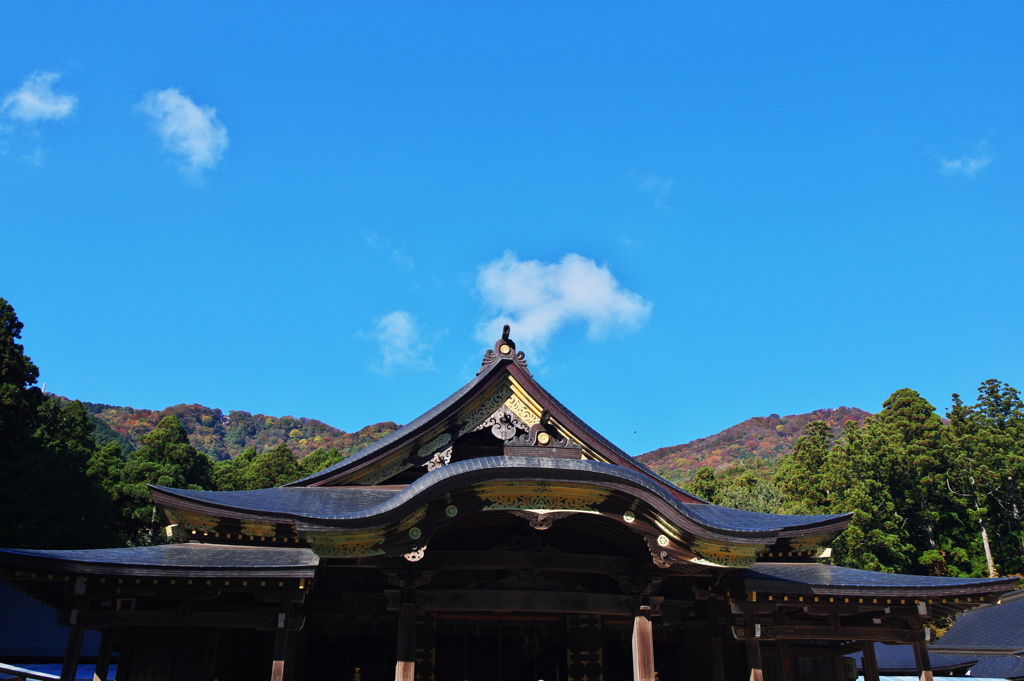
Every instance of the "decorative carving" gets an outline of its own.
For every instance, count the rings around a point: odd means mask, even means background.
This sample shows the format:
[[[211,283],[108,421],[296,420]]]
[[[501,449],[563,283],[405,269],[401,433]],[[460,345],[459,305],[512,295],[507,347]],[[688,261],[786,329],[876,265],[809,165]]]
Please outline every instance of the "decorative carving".
[[[820,558],[825,552],[831,536],[825,536],[795,537],[791,538],[789,542],[794,552],[808,551],[813,558]]]
[[[405,554],[403,556],[407,561],[412,562],[417,562],[423,558],[425,554],[425,548],[419,548],[415,550]]]
[[[428,472],[435,470],[450,463],[453,449],[450,445],[446,449],[436,452],[432,458],[424,464],[421,464],[426,467]]]
[[[511,510],[512,515],[528,520],[532,528],[541,531],[550,529],[555,521],[573,515],[576,511],[568,511],[540,513],[531,511]]]
[[[565,511],[597,513],[596,506],[605,500],[610,492],[604,490],[562,485],[555,487],[551,483],[539,481],[523,481],[521,482],[486,483],[477,486],[478,496],[491,503],[484,506],[483,510],[516,510],[540,512]]]
[[[713,541],[702,539],[695,539],[690,549],[698,556],[691,561],[701,565],[713,567],[748,567],[754,563],[759,553],[765,549],[765,545],[751,544],[737,544]]]
[[[477,430],[480,425],[497,410],[503,405],[506,400],[512,396],[512,392],[510,386],[504,385],[484,403],[464,418],[463,423],[458,432],[458,436],[461,436],[468,432]]]
[[[219,520],[214,517],[183,511],[176,509],[166,508],[165,513],[171,525],[177,525],[181,528],[201,532],[214,532]]]
[[[385,542],[384,529],[371,532],[311,532],[304,537],[310,542],[311,548],[317,556],[329,558],[350,558],[383,555],[384,551],[378,547]]]
[[[413,462],[408,461],[408,457],[406,456],[376,470],[364,477],[355,481],[356,484],[363,485],[375,485],[393,476],[410,468],[414,465]]]
[[[452,504],[447,506],[445,510],[446,516],[452,518],[456,516],[458,512],[458,509],[456,505]]]
[[[451,434],[446,432],[437,436],[419,448],[417,454],[420,458],[424,458],[428,456],[432,453],[451,442],[452,438]]]
[[[502,359],[511,359],[514,363],[525,371],[528,375],[532,376],[527,366],[524,352],[515,352],[515,343],[509,338],[510,330],[509,325],[504,325],[503,330],[502,338],[495,343],[493,351],[490,349],[486,351],[483,358],[481,367],[477,374],[478,375],[494,363]]]
[[[555,448],[582,450],[582,446],[571,439],[546,430],[547,425],[541,421],[534,424],[525,432],[505,441],[507,446],[521,446],[526,447],[539,446]]]
[[[519,397],[513,394],[504,402],[504,406],[510,411],[521,419],[527,426],[522,430],[527,430],[540,422],[540,417],[535,414]]]
[[[656,567],[663,569],[667,569],[680,561],[673,556],[660,545],[660,541],[656,542],[645,536],[646,542],[653,562]],[[664,535],[660,535],[659,538],[664,537]]]

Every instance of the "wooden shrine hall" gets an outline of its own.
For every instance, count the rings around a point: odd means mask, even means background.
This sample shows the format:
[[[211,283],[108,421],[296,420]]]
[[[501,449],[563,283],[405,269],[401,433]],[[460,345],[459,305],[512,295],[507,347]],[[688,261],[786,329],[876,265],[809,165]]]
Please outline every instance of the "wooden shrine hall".
[[[790,516],[749,512],[711,505],[660,478],[589,427],[536,382],[506,329],[473,380],[408,425],[334,466],[284,487],[242,492],[212,492],[152,487],[153,497],[167,524],[167,545],[99,550],[0,550],[0,577],[53,609],[68,632],[63,679],[73,679],[84,630],[102,632],[96,678],[103,681],[112,652],[117,652],[117,681],[247,681],[253,679],[331,681],[682,681],[845,681],[851,663],[843,657],[863,649],[866,681],[878,681],[873,649],[864,642],[912,644],[922,681],[930,681],[927,621],[991,603],[1015,586],[1017,579],[960,579],[883,574],[836,567],[817,562],[849,521],[848,515]]]

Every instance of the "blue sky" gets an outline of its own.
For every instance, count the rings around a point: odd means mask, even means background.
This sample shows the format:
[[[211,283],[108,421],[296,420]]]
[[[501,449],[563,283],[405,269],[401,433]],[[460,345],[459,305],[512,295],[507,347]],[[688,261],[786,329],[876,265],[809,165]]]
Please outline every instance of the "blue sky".
[[[179,403],[316,418],[349,431],[380,420],[408,421],[472,377],[497,325],[507,318],[540,383],[630,454],[709,435],[748,417],[844,405],[873,410],[896,388],[914,387],[943,411],[956,391],[972,400],[978,383],[994,377],[1024,389],[1020,341],[1024,204],[1024,7],[1019,3],[723,3],[707,6],[601,4],[345,3],[343,7],[181,2],[169,4],[7,3],[0,11],[0,287],[26,326],[23,340],[50,391],[88,401],[157,409]]]

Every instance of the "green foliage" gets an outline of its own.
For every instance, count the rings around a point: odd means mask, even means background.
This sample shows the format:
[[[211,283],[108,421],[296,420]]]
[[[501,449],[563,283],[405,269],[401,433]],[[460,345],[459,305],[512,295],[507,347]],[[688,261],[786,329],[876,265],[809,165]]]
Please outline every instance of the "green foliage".
[[[687,488],[695,495],[713,504],[718,504],[718,498],[719,486],[713,469],[707,465],[698,469],[695,473],[693,478]]]
[[[23,328],[10,304],[0,297],[0,478],[5,484],[0,500],[0,545],[19,548],[90,548],[118,543],[110,527],[108,500],[101,487],[86,476],[86,468],[95,448],[91,424],[81,403],[46,397],[34,384],[38,378],[38,370],[17,341]]]
[[[151,543],[162,541],[159,531],[159,519],[149,491],[149,485],[154,485],[190,489],[213,489],[213,464],[209,457],[195,449],[189,442],[188,435],[177,418],[172,415],[162,419],[155,429],[142,438],[142,446],[130,455],[123,467],[119,484],[115,496],[120,505],[123,523],[131,543]]]
[[[299,478],[300,470],[297,459],[292,451],[285,444],[281,444],[268,451],[256,456],[246,470],[247,489],[262,489],[284,485]]]

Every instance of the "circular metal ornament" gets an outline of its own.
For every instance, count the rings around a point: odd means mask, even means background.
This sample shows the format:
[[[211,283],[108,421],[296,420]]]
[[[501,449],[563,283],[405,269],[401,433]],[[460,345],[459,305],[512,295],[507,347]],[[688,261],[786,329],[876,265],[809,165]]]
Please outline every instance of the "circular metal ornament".
[[[408,532],[409,537],[413,539],[419,539],[422,535],[422,531],[417,527],[412,527]]]
[[[458,511],[457,507],[454,505],[448,505],[445,510],[446,515],[449,517],[454,517],[457,515]]]
[[[510,346],[506,344],[502,344],[499,349],[499,350],[502,355],[506,355],[510,353],[511,352],[511,348]]]
[[[547,445],[550,441],[550,436],[547,432],[542,432],[537,435],[537,441],[542,445]]]
[[[633,511],[626,511],[623,515],[623,520],[628,523],[631,523],[635,521],[635,515]]]
[[[669,545],[669,538],[663,534],[658,536],[657,541],[658,545],[663,547]]]

